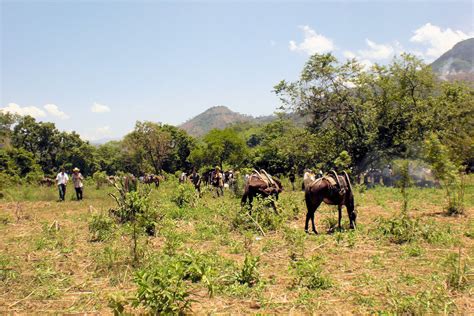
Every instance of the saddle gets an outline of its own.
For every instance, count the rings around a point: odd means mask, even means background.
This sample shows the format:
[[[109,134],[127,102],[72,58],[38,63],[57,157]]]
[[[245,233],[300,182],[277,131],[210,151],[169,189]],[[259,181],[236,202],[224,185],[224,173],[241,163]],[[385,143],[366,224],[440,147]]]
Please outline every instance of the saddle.
[[[275,183],[271,176],[264,170],[262,168],[260,173],[255,169],[254,168],[253,173],[257,175],[258,179],[259,178],[266,183],[268,187],[272,187],[275,186]]]
[[[344,195],[348,190],[347,184],[344,178],[343,177],[339,177],[334,170],[332,170],[321,179],[325,179],[329,184],[331,188],[329,189],[336,190],[340,196]]]

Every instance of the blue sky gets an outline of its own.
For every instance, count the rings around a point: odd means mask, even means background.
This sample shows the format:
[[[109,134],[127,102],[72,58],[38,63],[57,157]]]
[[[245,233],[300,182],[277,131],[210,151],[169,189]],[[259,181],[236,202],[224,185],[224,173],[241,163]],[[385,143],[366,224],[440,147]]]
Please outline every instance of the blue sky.
[[[55,122],[61,130],[75,130],[88,139],[120,137],[131,130],[138,119],[178,124],[214,105],[225,105],[238,112],[255,115],[269,115],[280,105],[271,90],[281,79],[294,80],[311,53],[332,51],[338,58],[355,57],[368,65],[375,62],[386,63],[396,54],[406,51],[416,54],[430,62],[461,40],[474,35],[472,1],[344,1],[334,2],[312,1],[301,2],[267,1],[200,2],[116,1],[1,1],[1,65],[0,108],[4,111],[35,115],[39,120]]]

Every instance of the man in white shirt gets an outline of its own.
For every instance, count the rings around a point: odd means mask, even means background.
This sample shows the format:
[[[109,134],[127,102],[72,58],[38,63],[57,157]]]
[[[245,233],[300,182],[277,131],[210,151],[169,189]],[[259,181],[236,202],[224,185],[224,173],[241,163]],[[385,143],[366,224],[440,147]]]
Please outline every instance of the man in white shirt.
[[[58,187],[60,200],[63,201],[65,200],[66,188],[67,183],[69,179],[69,178],[64,168],[61,168],[56,178],[56,180]]]

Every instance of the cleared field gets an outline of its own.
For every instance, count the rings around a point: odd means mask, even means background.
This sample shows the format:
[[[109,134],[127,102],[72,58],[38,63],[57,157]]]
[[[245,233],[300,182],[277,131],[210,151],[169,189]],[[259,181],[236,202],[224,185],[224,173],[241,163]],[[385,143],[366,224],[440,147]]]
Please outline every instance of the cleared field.
[[[136,272],[171,265],[185,257],[206,269],[206,278],[183,280],[182,287],[191,293],[190,313],[231,313],[371,313],[375,312],[468,314],[474,311],[472,260],[474,252],[474,178],[470,177],[464,194],[467,210],[463,216],[451,217],[443,215],[444,193],[441,189],[409,189],[409,220],[400,216],[402,197],[397,188],[379,188],[363,191],[356,187],[357,231],[333,232],[337,217],[336,207],[322,206],[315,216],[320,235],[306,235],[303,230],[306,211],[302,192],[285,191],[278,202],[279,216],[257,202],[255,206],[264,235],[240,212],[240,200],[228,190],[223,198],[214,198],[207,190],[194,207],[178,207],[172,198],[179,192],[177,180],[164,182],[158,189],[152,188],[151,199],[163,216],[155,237],[141,237],[139,244],[140,264],[132,265],[130,234],[124,226],[116,226],[103,241],[92,241],[89,224],[94,214],[107,212],[115,203],[107,193],[114,190],[110,187],[96,190],[92,184],[86,187],[85,201],[79,202],[70,199],[62,203],[56,202],[57,194],[55,188],[20,187],[9,189],[0,204],[0,312],[88,312],[111,313],[110,301],[120,302],[137,295]],[[126,304],[126,311],[145,311],[143,306],[135,309]],[[343,223],[349,222],[344,210]]]

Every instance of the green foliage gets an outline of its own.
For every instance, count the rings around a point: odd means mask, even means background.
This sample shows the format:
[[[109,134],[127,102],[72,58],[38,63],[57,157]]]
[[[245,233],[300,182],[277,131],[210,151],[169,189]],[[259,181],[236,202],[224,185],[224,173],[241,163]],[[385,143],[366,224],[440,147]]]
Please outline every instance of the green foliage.
[[[472,274],[472,269],[469,265],[468,259],[462,258],[461,250],[460,248],[459,254],[450,254],[446,259],[444,263],[447,269],[446,283],[449,288],[458,291],[462,291],[474,285],[473,281],[469,279]]]
[[[275,212],[271,206],[271,199],[269,198],[265,199],[257,198],[253,200],[253,206],[251,212],[247,209],[237,212],[232,220],[232,227],[235,229],[244,230],[242,231],[248,230],[256,232],[260,234],[264,234],[268,231],[276,231],[282,226],[284,221],[282,217]]]
[[[241,166],[246,158],[247,150],[246,144],[243,138],[230,128],[222,130],[213,129],[203,139],[203,143],[196,147],[191,153],[189,159],[195,166],[203,166],[207,165],[214,166],[218,165],[222,167],[224,163],[233,166]]]
[[[423,290],[413,295],[400,292],[389,287],[390,296],[389,301],[390,311],[396,314],[407,315],[422,315],[429,314],[448,313],[453,310],[453,302],[449,297],[445,290],[439,287],[433,289]]]
[[[405,213],[402,213],[387,219],[379,218],[377,221],[377,226],[375,230],[376,233],[387,238],[392,242],[398,244],[410,243],[421,240],[434,244],[450,245],[458,243],[458,238],[452,234],[450,226],[446,227],[448,228],[440,227],[433,222],[421,222],[420,219],[415,219],[409,216]]]
[[[94,181],[96,184],[96,189],[100,189],[102,186],[108,182],[107,175],[105,171],[96,171],[93,175],[92,177]]]
[[[435,133],[429,135],[425,142],[425,157],[427,161],[431,163],[433,171],[437,179],[439,179],[445,188],[447,200],[448,200],[447,211],[448,215],[456,215],[464,213],[464,187],[461,181],[459,173],[459,168],[451,158],[449,154],[449,150],[447,146],[443,145]]]
[[[11,259],[6,255],[1,254],[0,257],[0,281],[2,284],[6,284],[10,281],[15,280],[18,276],[18,272],[14,269],[15,266]]]
[[[333,286],[332,280],[324,274],[322,269],[323,259],[317,256],[315,256],[309,259],[302,259],[295,261],[291,261],[291,270],[295,277],[293,286],[300,286],[305,287],[311,290],[324,290],[328,289]]]
[[[194,187],[194,185],[190,183],[184,183],[179,185],[175,193],[172,197],[172,201],[179,207],[181,208],[190,207],[195,207],[197,203],[198,199],[198,193]]]
[[[351,158],[349,154],[346,150],[343,150],[339,155],[334,161],[334,164],[335,166],[340,172],[346,170],[346,171],[349,170],[350,167],[352,162]]]
[[[105,241],[109,239],[112,235],[115,229],[115,223],[111,217],[102,213],[98,213],[93,215],[89,222],[89,231],[91,235],[91,241]]]
[[[183,279],[185,272],[185,267],[180,261],[165,264],[149,269],[138,271],[135,276],[135,282],[138,288],[136,296],[132,303],[134,307],[142,306],[146,308],[153,314],[173,314],[186,312],[190,307],[191,302],[190,293]]]
[[[255,285],[259,282],[260,276],[258,271],[258,267],[260,259],[258,256],[256,257],[250,254],[246,254],[243,265],[241,269],[235,273],[234,277],[236,281],[241,284],[244,284],[250,287]]]

